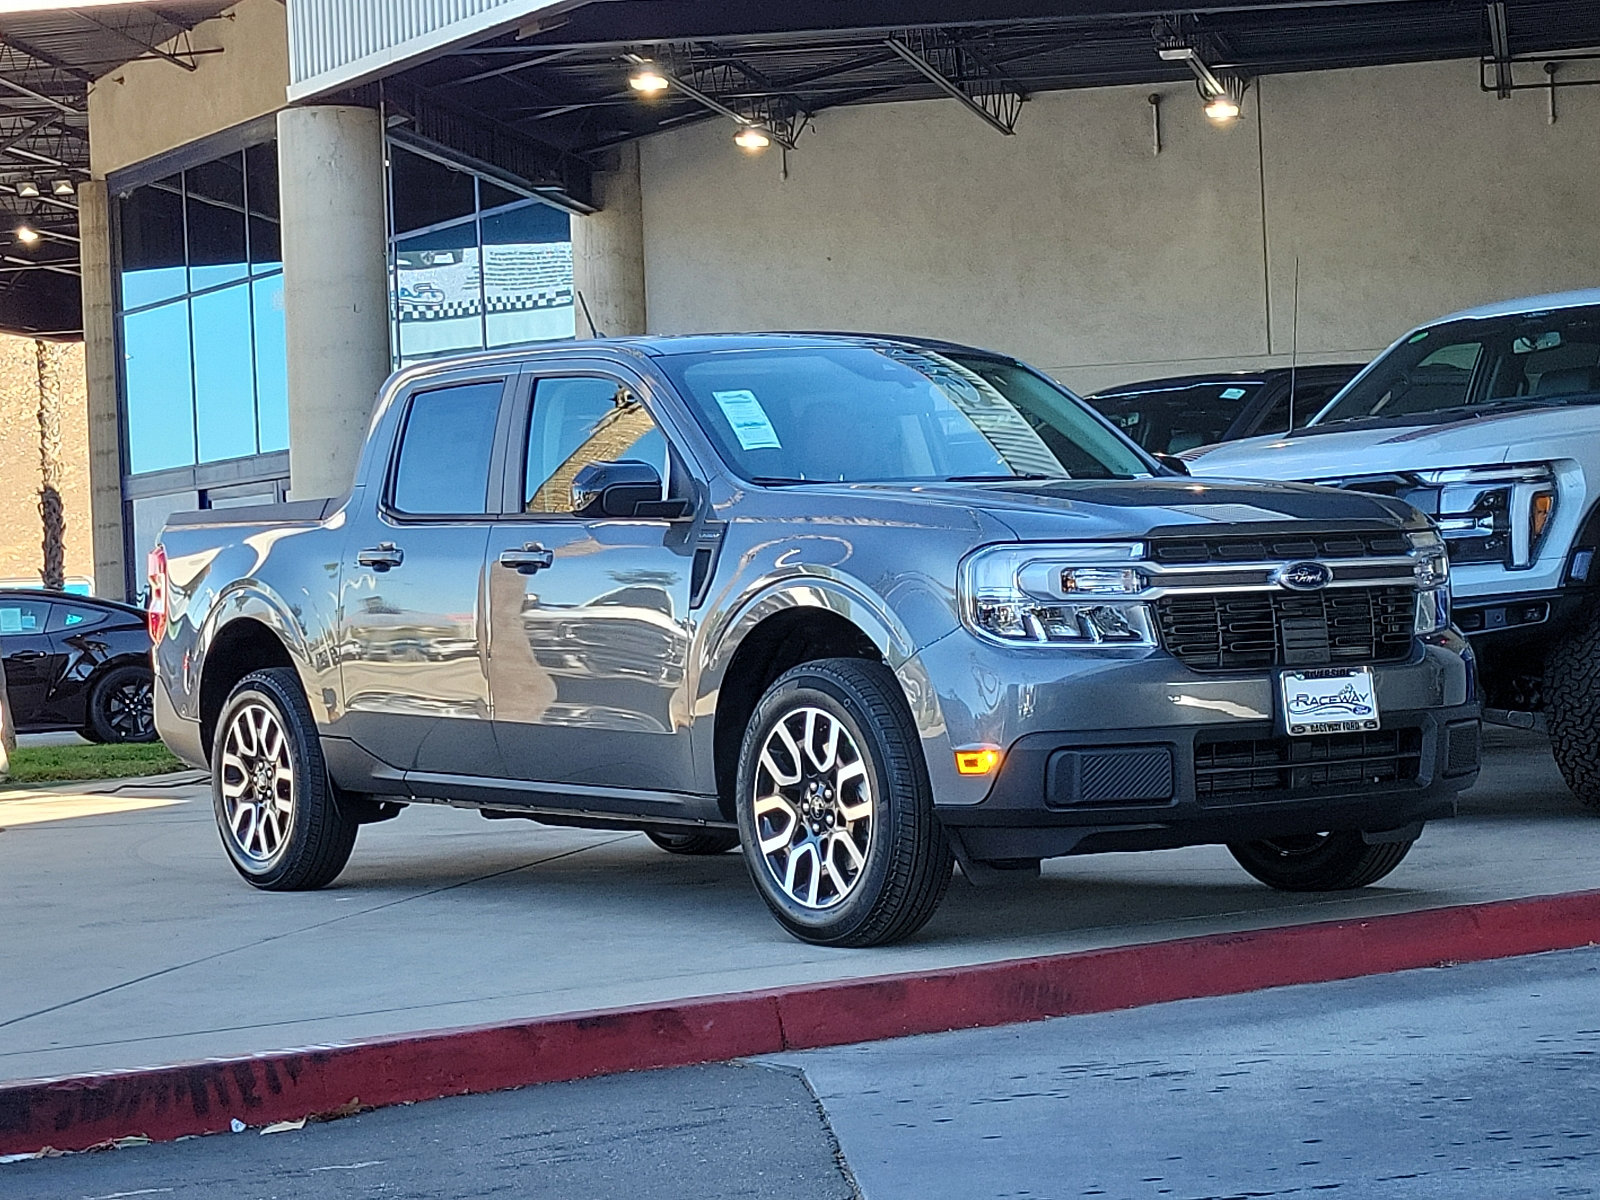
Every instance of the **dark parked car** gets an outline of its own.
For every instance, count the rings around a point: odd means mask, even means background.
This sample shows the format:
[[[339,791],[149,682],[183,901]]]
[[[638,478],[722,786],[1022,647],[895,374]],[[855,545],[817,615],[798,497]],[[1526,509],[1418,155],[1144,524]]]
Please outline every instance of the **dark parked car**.
[[[1146,451],[1174,455],[1202,446],[1302,427],[1361,369],[1361,364],[1338,364],[1174,377],[1147,381],[1106,389],[1086,399]],[[1292,375],[1295,403],[1289,404]]]
[[[19,732],[75,730],[95,742],[153,742],[151,646],[145,614],[137,608],[97,598],[21,589],[0,591],[0,647],[13,717]]]

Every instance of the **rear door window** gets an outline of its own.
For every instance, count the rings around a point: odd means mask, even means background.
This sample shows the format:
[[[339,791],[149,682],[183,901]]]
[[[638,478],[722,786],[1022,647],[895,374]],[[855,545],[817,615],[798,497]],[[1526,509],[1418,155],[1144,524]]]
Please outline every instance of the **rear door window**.
[[[487,513],[491,463],[505,381],[497,379],[436,388],[416,393],[409,402],[394,472],[390,503],[400,513],[419,516],[473,516]]]
[[[48,601],[12,598],[0,599],[0,636],[26,636],[43,634],[47,629],[51,605]]]

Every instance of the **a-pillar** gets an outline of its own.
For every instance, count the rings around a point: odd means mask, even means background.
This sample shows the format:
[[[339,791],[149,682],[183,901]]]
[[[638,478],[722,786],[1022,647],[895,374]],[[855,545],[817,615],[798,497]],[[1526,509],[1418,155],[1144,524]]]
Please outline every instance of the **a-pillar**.
[[[82,310],[85,350],[92,553],[96,595],[124,600],[129,590],[125,561],[122,491],[122,467],[117,392],[118,381],[114,309],[115,281],[111,255],[108,188],[103,180],[85,180],[78,187]],[[140,579],[144,564],[137,564]]]
[[[636,142],[620,146],[617,169],[595,172],[594,187],[600,212],[572,219],[572,233],[575,287],[582,300],[575,315],[578,337],[590,336],[590,319],[599,336],[637,335],[647,333],[643,232],[639,154]]]
[[[278,155],[287,351],[291,497],[304,499],[341,495],[350,487],[377,391],[391,369],[385,234],[384,138],[378,111],[348,106],[311,106],[285,109],[278,114]]]

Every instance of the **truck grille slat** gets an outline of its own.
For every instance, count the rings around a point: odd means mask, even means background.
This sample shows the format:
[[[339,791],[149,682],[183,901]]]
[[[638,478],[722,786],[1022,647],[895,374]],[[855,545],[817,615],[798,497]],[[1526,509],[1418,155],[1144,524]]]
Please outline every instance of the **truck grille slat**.
[[[1195,748],[1195,781],[1197,797],[1203,802],[1220,798],[1236,798],[1263,793],[1303,793],[1325,788],[1345,788],[1413,783],[1420,778],[1423,738],[1419,728],[1299,738],[1277,737],[1198,742]]]
[[[1415,612],[1415,590],[1406,586],[1336,589],[1313,593],[1266,592],[1235,594],[1166,596],[1154,603],[1163,648],[1194,670],[1230,670],[1283,666],[1292,667],[1402,661],[1410,654]]]

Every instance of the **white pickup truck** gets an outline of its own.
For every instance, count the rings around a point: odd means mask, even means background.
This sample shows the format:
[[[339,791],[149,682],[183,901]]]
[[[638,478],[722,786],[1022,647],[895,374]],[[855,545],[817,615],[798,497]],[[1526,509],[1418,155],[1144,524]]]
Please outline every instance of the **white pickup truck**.
[[[1600,569],[1595,562],[1600,530],[1600,289],[1510,301],[1448,316],[1407,333],[1333,398],[1307,427],[1292,433],[1200,448],[1182,455],[1195,475],[1313,482],[1403,498],[1433,516],[1449,544],[1456,622],[1475,647],[1486,720],[1549,731],[1556,762],[1580,801],[1600,809]]]

